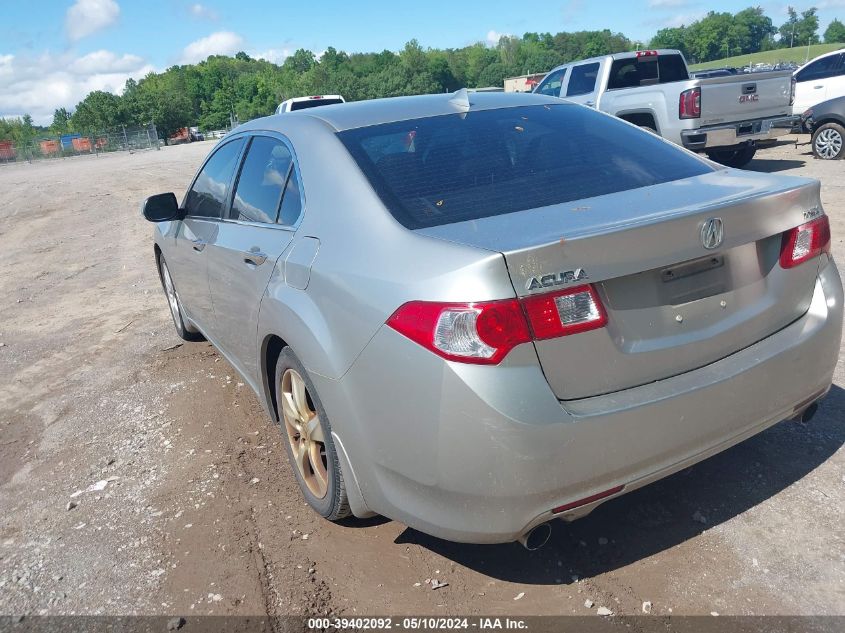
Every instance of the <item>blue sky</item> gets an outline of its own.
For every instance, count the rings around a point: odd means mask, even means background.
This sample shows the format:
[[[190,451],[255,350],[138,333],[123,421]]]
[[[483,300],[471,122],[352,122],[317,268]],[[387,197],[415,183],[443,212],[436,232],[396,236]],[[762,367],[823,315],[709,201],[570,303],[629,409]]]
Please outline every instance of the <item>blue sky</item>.
[[[30,111],[39,123],[47,122],[55,107],[73,107],[90,89],[120,90],[127,77],[139,77],[151,70],[161,70],[176,63],[197,61],[213,53],[231,54],[239,50],[277,62],[301,46],[319,53],[330,45],[347,52],[398,50],[413,37],[426,47],[458,47],[480,41],[495,42],[500,34],[608,28],[645,41],[659,28],[692,22],[710,10],[737,12],[754,1],[644,0],[625,1],[555,0],[430,0],[408,3],[380,0],[238,0],[205,0],[201,2],[181,0],[0,0],[0,116],[14,116]],[[798,10],[818,5],[823,30],[833,17],[845,18],[845,0],[823,0],[794,5]],[[786,2],[759,2],[777,25],[786,19]]]

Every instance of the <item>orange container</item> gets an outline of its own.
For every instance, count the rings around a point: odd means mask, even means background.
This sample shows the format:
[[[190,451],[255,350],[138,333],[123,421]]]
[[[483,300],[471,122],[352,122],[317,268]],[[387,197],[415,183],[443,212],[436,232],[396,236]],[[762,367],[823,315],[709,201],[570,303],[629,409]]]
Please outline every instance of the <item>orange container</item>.
[[[40,142],[41,151],[45,156],[59,153],[60,149],[60,145],[59,141],[55,140],[45,140]]]
[[[0,160],[14,160],[16,157],[16,153],[13,142],[7,140],[5,141],[0,141]]]
[[[72,142],[74,150],[78,152],[92,152],[92,146],[90,138],[86,137],[80,137],[78,138],[73,138]]]

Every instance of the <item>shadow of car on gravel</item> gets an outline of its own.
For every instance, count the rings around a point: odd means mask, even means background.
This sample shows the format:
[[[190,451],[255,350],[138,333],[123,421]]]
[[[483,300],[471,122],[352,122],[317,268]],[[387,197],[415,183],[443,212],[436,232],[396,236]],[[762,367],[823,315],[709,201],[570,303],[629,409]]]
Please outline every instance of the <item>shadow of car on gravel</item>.
[[[396,544],[417,544],[464,566],[497,579],[530,584],[570,584],[573,575],[586,578],[617,569],[675,546],[760,504],[801,479],[823,463],[845,443],[845,390],[834,385],[810,423],[783,422],[752,438],[691,468],[599,506],[591,515],[573,523],[552,522],[552,535],[545,547],[532,552],[515,543],[500,545],[470,545],[444,541],[408,528],[397,537]]]

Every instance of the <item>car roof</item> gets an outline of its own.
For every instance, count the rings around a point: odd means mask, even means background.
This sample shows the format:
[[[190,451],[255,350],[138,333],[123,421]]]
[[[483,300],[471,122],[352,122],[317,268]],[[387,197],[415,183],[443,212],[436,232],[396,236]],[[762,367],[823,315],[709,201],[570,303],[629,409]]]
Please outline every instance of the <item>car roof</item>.
[[[299,110],[254,120],[240,126],[237,131],[262,129],[284,132],[283,128],[304,117],[321,121],[338,131],[413,119],[433,117],[466,112],[456,93],[441,94],[385,98],[322,106],[318,108]],[[494,109],[534,105],[566,104],[563,100],[538,94],[520,93],[469,92],[466,97],[469,103],[469,112]]]

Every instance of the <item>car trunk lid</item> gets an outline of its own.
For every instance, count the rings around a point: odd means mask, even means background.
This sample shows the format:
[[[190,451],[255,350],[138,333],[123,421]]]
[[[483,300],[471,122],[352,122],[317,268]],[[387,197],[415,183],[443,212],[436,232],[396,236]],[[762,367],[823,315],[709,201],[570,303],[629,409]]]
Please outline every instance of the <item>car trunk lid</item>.
[[[606,328],[534,342],[540,362],[552,389],[560,400],[578,399],[617,391],[677,375],[707,365],[769,336],[807,312],[817,271],[817,260],[785,270],[778,262],[783,232],[799,225],[820,210],[818,182],[724,170],[705,175],[574,202],[423,229],[421,233],[503,253],[517,296],[525,297],[589,283],[594,285],[609,317]],[[702,227],[714,217],[722,221],[725,241],[713,250],[703,246]]]

